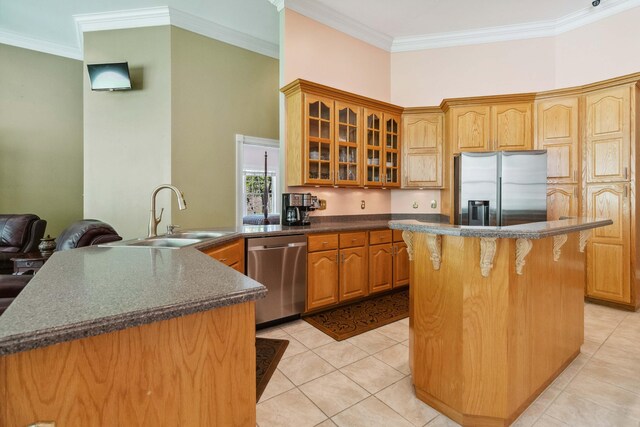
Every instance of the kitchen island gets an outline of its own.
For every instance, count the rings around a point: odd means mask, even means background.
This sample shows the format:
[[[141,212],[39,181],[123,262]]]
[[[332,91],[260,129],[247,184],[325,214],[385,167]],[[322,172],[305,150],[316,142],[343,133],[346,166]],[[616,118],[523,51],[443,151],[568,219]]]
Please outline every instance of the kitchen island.
[[[390,221],[390,228],[403,230],[403,237],[409,248],[411,263],[410,314],[410,363],[416,396],[464,426],[508,426],[528,406],[579,353],[583,342],[585,267],[584,249],[591,229],[612,224],[611,220],[568,219],[503,227],[475,227],[405,221]]]
[[[109,425],[161,425],[208,426],[255,425],[255,301],[267,294],[264,286],[214,260],[194,248],[176,250],[148,248],[106,247],[90,247],[55,253],[0,318],[0,426],[20,426],[47,421],[66,426]]]

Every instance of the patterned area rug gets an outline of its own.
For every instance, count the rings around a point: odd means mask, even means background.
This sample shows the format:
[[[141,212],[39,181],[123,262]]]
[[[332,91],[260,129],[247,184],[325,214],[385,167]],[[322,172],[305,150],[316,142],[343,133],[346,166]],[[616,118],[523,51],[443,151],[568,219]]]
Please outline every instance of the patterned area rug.
[[[320,313],[311,315],[303,318],[309,323],[335,339],[340,341],[407,317],[409,313],[409,292],[407,288],[400,291],[328,310]]]
[[[276,339],[256,338],[256,402],[259,400],[288,345],[290,341],[286,340]]]

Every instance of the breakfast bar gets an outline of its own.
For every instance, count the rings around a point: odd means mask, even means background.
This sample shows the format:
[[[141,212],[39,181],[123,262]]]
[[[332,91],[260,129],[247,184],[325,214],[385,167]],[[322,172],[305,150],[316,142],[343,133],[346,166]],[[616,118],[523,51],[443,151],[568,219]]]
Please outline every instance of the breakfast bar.
[[[410,364],[417,397],[464,426],[509,426],[580,352],[584,333],[585,247],[592,229],[613,224],[610,220],[573,219],[533,223],[502,227],[477,227],[430,223],[409,220],[389,222],[391,229],[403,230],[403,237],[408,246],[411,262],[410,315]]]

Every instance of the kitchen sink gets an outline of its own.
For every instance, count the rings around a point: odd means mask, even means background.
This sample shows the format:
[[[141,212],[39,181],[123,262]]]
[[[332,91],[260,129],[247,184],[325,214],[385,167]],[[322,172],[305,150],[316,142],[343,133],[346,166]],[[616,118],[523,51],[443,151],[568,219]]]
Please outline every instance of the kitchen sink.
[[[150,247],[155,248],[178,249],[182,247],[200,243],[203,239],[187,238],[152,238],[141,240],[130,240],[114,242],[99,246],[105,247],[122,246],[129,247],[148,248]]]
[[[179,240],[188,239],[207,239],[216,238],[227,235],[233,233],[232,231],[196,231],[190,232],[186,231],[170,234],[172,235],[167,235],[167,238],[172,239],[181,239]]]

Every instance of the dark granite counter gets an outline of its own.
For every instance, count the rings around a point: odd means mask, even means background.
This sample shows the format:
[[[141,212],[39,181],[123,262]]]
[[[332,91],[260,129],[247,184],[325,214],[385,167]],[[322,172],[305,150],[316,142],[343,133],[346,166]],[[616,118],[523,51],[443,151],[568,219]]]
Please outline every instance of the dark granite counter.
[[[225,235],[178,249],[120,246],[83,248],[55,253],[0,318],[0,355],[13,353],[118,330],[189,314],[258,299],[266,296],[266,287],[200,252],[242,237],[246,238],[267,236],[379,229],[389,228],[388,218],[372,216],[362,220],[355,218],[342,218],[332,221],[324,221],[303,227],[287,227],[279,225],[250,225],[238,227],[206,229],[206,231],[225,231]]]
[[[613,224],[611,220],[579,218],[571,218],[554,221],[539,222],[509,226],[499,227],[477,226],[466,226],[424,222],[412,220],[389,221],[389,227],[395,229],[439,235],[486,238],[511,238],[538,239],[587,230]]]

